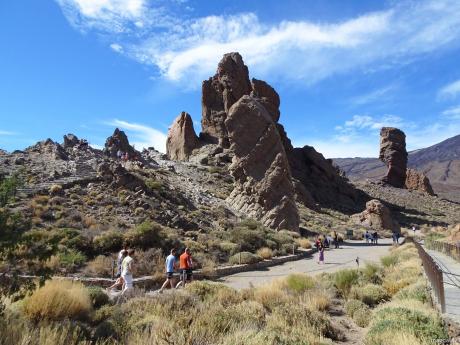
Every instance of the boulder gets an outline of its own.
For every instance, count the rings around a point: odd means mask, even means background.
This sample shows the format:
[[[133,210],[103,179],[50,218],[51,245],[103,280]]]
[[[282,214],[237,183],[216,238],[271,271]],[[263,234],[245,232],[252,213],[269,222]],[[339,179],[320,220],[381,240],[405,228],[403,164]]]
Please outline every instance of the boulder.
[[[429,180],[427,176],[422,173],[420,173],[413,169],[408,169],[406,170],[406,174],[405,187],[410,190],[415,190],[423,192],[427,194],[432,195],[434,196],[435,194]]]
[[[128,153],[130,159],[136,156],[136,152],[134,148],[129,144],[129,141],[124,131],[120,130],[116,128],[112,136],[108,137],[105,143],[104,153],[108,156],[112,158],[117,158],[117,152],[120,151],[124,153]]]
[[[202,88],[202,121],[201,119],[202,129],[201,138],[208,142],[220,144],[223,148],[229,146],[227,130],[225,126],[225,122],[230,107],[244,95],[249,95],[251,91],[251,87],[248,69],[239,53],[230,53],[224,55],[218,66],[216,74],[207,80],[203,81]]]
[[[397,188],[404,188],[406,180],[407,158],[406,144],[405,139],[406,137],[403,131],[392,127],[383,127],[380,132],[380,152],[379,159],[387,165],[388,169],[386,174],[382,181],[383,182]]]
[[[230,109],[225,124],[228,131],[228,137],[231,145],[230,149],[234,154],[230,167],[230,171],[235,180],[235,187],[227,200],[233,207],[248,216],[259,220],[265,225],[276,230],[285,229],[298,231],[299,225],[299,217],[294,196],[294,189],[288,161],[278,130],[271,116],[267,111],[254,97],[244,95]]]
[[[167,155],[169,159],[183,161],[187,161],[192,151],[199,146],[199,141],[194,129],[192,119],[188,113],[182,112],[175,120],[169,130],[166,145]]]
[[[352,221],[356,224],[377,230],[387,230],[400,232],[400,228],[397,222],[393,218],[390,209],[386,206],[379,200],[374,199],[366,202],[366,208],[363,212],[351,216]]]

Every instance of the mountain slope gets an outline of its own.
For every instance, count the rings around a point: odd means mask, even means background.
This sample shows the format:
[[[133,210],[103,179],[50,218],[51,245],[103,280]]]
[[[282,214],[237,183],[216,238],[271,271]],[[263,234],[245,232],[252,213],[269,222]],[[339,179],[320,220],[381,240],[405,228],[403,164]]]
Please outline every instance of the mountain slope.
[[[460,202],[460,134],[427,148],[409,152],[408,166],[426,174],[429,178],[435,192],[441,196],[454,201]],[[385,165],[376,158],[338,158],[333,160],[336,165],[340,167],[352,181],[361,181],[367,179],[374,181],[383,177],[386,171]]]

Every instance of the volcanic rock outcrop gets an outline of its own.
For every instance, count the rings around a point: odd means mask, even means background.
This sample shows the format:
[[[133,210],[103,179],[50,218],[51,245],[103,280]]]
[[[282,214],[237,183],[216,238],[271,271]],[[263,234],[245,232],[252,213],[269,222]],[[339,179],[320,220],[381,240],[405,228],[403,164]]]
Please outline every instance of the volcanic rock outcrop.
[[[287,229],[297,231],[299,226],[299,220],[298,211],[294,199],[294,189],[292,183],[288,160],[275,124],[271,116],[264,107],[251,96],[243,96],[231,107],[225,122],[234,157],[230,170],[236,182],[235,187],[228,199],[232,206],[243,213],[260,220],[264,225],[276,229]]]
[[[128,139],[126,135],[123,131],[116,128],[112,136],[108,137],[106,141],[105,146],[104,153],[112,158],[117,158],[117,152],[120,151],[123,153],[128,153],[129,157],[131,158],[135,156],[136,152],[132,146],[129,143]]]
[[[192,119],[188,113],[182,112],[174,121],[174,122],[170,128],[168,133],[166,145],[167,157],[173,160],[187,161],[192,151],[199,146],[199,141],[194,129]]]
[[[404,132],[396,128],[390,127],[383,127],[380,132],[380,151],[379,158],[388,166],[388,171],[382,181],[394,187],[401,188],[405,187],[407,163],[407,155],[405,137],[406,139]]]
[[[278,123],[280,116],[280,96],[267,82],[255,79],[250,80],[248,69],[239,53],[230,53],[224,55],[218,66],[216,74],[202,83],[202,132],[196,141],[193,130],[188,125],[187,134],[181,119],[176,119],[168,136],[168,154],[171,159],[180,160],[187,160],[195,147],[201,147],[196,152],[200,157],[200,161],[207,162],[216,161],[214,156],[209,158],[201,157],[204,152],[218,152],[214,150],[204,150],[210,143],[228,152],[221,153],[230,156],[234,156],[231,170],[236,181],[234,190],[228,200],[232,206],[260,220],[268,226],[279,229],[283,228],[298,229],[298,214],[294,200],[302,203],[311,208],[316,208],[318,204],[354,213],[364,206],[363,197],[340,175],[334,166],[312,147],[294,148],[282,125]]]
[[[390,209],[383,204],[378,200],[374,199],[366,202],[366,208],[363,212],[351,216],[352,221],[360,225],[376,230],[383,230],[398,231],[399,233],[400,227],[399,225],[392,217]]]
[[[407,189],[412,190],[416,190],[421,191],[430,195],[435,195],[435,194],[428,178],[425,174],[417,172],[416,170],[408,168],[406,171],[406,178],[405,185]]]
[[[217,73],[210,79],[203,81],[202,88],[202,130],[201,137],[206,141],[213,143],[218,143],[225,148],[229,146],[227,130],[225,126],[225,121],[230,107],[244,95],[250,94],[251,90],[248,69],[239,53],[230,53],[225,55],[218,64]]]

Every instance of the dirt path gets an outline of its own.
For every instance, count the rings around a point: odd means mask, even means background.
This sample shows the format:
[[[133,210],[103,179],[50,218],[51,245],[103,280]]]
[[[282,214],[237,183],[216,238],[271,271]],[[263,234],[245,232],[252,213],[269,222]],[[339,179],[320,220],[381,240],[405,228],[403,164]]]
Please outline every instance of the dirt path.
[[[310,275],[314,275],[326,272],[330,273],[345,268],[350,268],[357,267],[356,258],[358,257],[361,266],[368,262],[378,262],[381,257],[387,255],[392,243],[392,239],[381,239],[378,245],[368,245],[362,241],[349,241],[338,249],[330,249],[325,252],[325,265],[317,265],[317,253],[311,257],[260,270],[239,273],[221,278],[220,281],[228,286],[238,289],[248,288],[252,286],[259,286],[280,277],[286,276],[292,273],[305,273]]]

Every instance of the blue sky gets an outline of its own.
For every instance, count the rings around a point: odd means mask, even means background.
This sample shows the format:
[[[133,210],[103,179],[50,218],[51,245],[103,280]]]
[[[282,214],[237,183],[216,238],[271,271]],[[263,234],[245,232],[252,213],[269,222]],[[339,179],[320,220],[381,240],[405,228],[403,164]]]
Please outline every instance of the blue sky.
[[[48,137],[61,142],[64,133],[72,133],[89,140],[92,145],[101,146],[116,126],[124,129],[137,148],[152,146],[163,151],[168,127],[182,110],[192,115],[197,133],[201,116],[200,94],[201,81],[214,74],[218,61],[225,52],[240,51],[252,76],[269,82],[281,96],[281,121],[295,146],[312,145],[328,157],[378,156],[378,131],[382,125],[396,126],[406,131],[409,150],[425,147],[460,133],[460,2],[456,0],[410,1],[239,0],[17,0],[0,2],[0,147],[9,151],[21,149]]]

